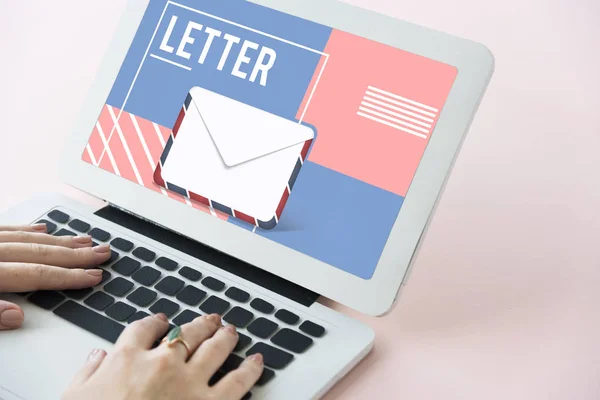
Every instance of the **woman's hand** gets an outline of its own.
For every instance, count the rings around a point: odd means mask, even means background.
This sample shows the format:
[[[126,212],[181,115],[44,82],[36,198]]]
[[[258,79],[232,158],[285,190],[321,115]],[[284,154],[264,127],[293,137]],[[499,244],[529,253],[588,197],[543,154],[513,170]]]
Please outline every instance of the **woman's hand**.
[[[153,400],[166,399],[189,400],[239,400],[249,391],[259,378],[263,370],[263,359],[259,353],[247,358],[237,369],[229,373],[213,386],[209,386],[209,380],[224,362],[237,343],[238,336],[233,326],[222,327],[219,315],[202,316],[181,327],[181,336],[190,346],[190,354],[183,343],[161,344],[152,350],[152,345],[166,334],[169,325],[166,316],[158,314],[135,322],[127,327],[119,338],[112,352],[107,355],[103,350],[94,350],[63,396],[63,400],[105,400]]]
[[[100,283],[103,270],[97,269],[83,269],[99,265],[109,259],[111,251],[108,245],[97,246],[92,248],[92,239],[88,236],[73,237],[69,236],[57,237],[46,234],[46,224],[40,224],[32,226],[12,227],[0,226],[0,292],[25,292],[37,290],[52,290],[79,289],[94,286]],[[20,307],[15,304],[0,300],[0,330],[13,329],[20,327],[24,319],[23,313]]]

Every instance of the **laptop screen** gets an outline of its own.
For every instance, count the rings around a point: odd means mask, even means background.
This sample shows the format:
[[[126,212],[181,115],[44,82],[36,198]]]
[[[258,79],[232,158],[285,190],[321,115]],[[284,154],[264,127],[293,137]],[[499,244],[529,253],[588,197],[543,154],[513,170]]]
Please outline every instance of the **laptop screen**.
[[[457,73],[456,68],[408,52],[244,1],[151,0],[148,8],[82,156],[85,161],[209,215],[248,232],[300,252],[363,279],[371,279]]]

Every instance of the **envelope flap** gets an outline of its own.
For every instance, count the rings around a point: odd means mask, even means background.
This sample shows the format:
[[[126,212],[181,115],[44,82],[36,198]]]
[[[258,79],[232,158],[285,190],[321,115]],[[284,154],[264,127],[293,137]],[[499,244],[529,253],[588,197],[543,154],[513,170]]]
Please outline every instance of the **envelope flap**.
[[[307,141],[314,138],[314,131],[309,127],[273,114],[199,87],[194,87],[190,92],[192,99],[193,106],[188,109],[199,113],[217,148],[225,164],[230,167]]]

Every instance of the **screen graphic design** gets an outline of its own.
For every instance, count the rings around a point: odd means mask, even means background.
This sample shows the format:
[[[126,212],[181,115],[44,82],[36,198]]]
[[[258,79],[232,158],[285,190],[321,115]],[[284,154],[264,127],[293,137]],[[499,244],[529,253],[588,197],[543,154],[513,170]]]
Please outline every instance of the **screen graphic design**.
[[[82,156],[85,161],[224,221],[367,280],[372,276],[457,73],[456,68],[402,50],[240,0],[223,2],[201,0],[151,1]]]

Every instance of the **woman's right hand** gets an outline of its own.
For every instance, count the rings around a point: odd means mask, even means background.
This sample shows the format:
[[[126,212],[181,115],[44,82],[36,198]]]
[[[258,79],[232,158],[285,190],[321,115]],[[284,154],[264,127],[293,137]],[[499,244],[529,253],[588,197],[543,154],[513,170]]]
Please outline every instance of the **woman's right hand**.
[[[222,327],[220,316],[216,314],[198,317],[193,321],[181,327],[181,336],[189,345],[189,351],[183,343],[162,344],[152,349],[153,344],[166,334],[169,324],[165,315],[157,314],[137,321],[127,327],[119,338],[112,352],[108,354],[102,350],[94,350],[63,396],[63,400],[126,400],[239,400],[252,388],[263,372],[263,360],[260,354],[249,356],[237,369],[230,372],[217,383],[211,386],[209,381],[233,350],[239,338],[233,325]]]

